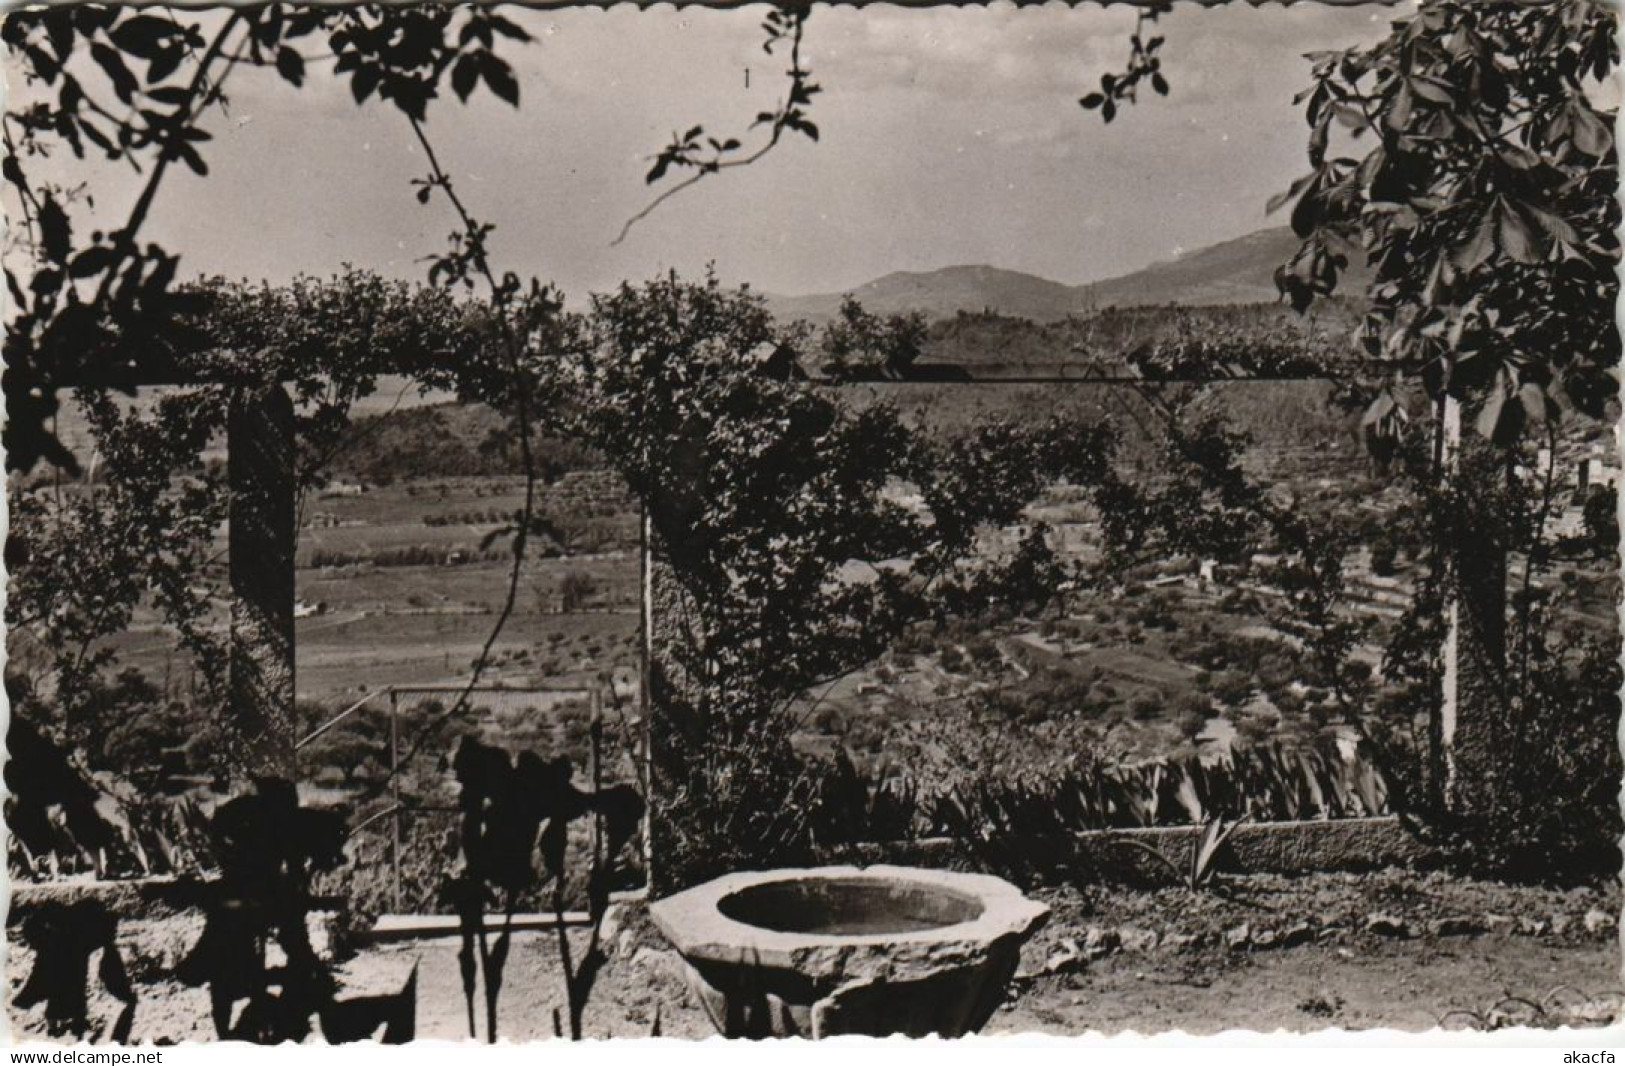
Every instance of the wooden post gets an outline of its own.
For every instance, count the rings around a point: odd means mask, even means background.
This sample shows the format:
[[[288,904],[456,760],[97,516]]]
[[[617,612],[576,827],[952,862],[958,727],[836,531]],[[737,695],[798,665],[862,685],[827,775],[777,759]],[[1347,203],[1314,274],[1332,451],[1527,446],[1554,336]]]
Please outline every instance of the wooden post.
[[[671,807],[667,777],[675,756],[672,689],[674,664],[671,656],[676,620],[676,600],[672,597],[674,583],[667,563],[655,558],[655,527],[646,512],[643,518],[643,739],[648,795],[643,798],[643,861],[650,894],[659,895],[681,887],[672,880],[671,871],[659,856],[668,855],[666,840],[671,832]]]
[[[653,822],[651,813],[655,799],[653,781],[653,719],[654,709],[651,697],[651,685],[653,602],[650,592],[650,529],[646,509],[639,509],[639,559],[640,563],[639,586],[639,694],[640,728],[643,742],[641,779],[645,794],[645,802],[641,834],[646,890],[652,886],[654,867],[652,839],[653,835]]]
[[[392,816],[391,857],[392,875],[392,908],[395,913],[402,913],[401,889],[402,831],[399,765],[398,694],[392,689],[390,695],[390,736],[389,743]]]
[[[693,832],[695,827],[680,825],[683,816],[674,802],[682,789],[692,784],[687,778],[691,761],[697,756],[696,742],[705,732],[696,719],[695,684],[681,663],[678,651],[684,641],[680,589],[670,563],[657,555],[653,547],[654,527],[646,522],[643,567],[644,621],[646,778],[645,853],[649,892],[659,896],[687,886],[683,872],[674,868],[673,849],[684,834]]]
[[[595,687],[589,696],[590,716],[590,778],[592,793],[595,799],[602,788],[602,746],[603,728],[601,691]],[[591,875],[595,880],[601,877],[607,858],[602,853],[602,819],[595,810],[592,816],[592,848]]]
[[[229,518],[229,563],[231,594],[229,669],[230,701],[223,726],[227,770],[234,775],[268,776],[291,780],[294,772],[295,717],[294,608],[295,493],[293,404],[280,384],[262,389],[238,391],[231,399],[227,428],[228,466],[231,494]]]

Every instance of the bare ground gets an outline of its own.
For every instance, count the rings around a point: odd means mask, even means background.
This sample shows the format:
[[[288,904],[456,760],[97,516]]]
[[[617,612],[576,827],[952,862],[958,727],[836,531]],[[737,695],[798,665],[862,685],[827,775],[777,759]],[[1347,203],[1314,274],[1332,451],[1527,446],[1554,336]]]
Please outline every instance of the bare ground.
[[[1322,1027],[1420,1029],[1485,1023],[1602,1024],[1619,1017],[1623,980],[1617,929],[1619,891],[1609,884],[1560,891],[1392,871],[1378,874],[1235,878],[1223,894],[1084,887],[1041,891],[1053,912],[1051,922],[1029,946],[1008,1002],[987,1027],[988,1033],[1119,1031],[1315,1030]],[[637,910],[626,910],[606,940],[613,956],[597,982],[585,1019],[589,1038],[649,1036],[658,1013],[661,1034],[682,1039],[709,1036],[713,1029],[682,980],[679,963]],[[369,948],[340,966],[346,995],[394,992],[418,968],[417,1037],[467,1039],[468,1028],[454,937]],[[500,1035],[515,1042],[553,1037],[555,1010],[563,1023],[565,1000],[554,937],[542,932],[515,935],[500,999]],[[205,992],[181,988],[154,971],[141,985],[133,1037],[140,1041],[211,1039]],[[32,961],[13,942],[7,976],[14,994]],[[16,1036],[44,1036],[38,1009],[12,1016]],[[110,1021],[116,1004],[98,991],[92,1013]]]

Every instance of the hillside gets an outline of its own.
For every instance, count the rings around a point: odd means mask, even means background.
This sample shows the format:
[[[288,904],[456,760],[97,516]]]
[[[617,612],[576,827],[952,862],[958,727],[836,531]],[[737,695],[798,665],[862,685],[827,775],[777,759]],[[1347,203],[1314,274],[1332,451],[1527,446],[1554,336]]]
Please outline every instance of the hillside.
[[[524,472],[515,441],[507,431],[507,420],[498,412],[484,405],[449,402],[360,416],[350,425],[331,465],[332,472],[370,482],[387,482],[398,478],[512,476]],[[588,450],[569,440],[538,436],[534,450],[549,475],[555,476],[572,471],[601,468],[602,462]]]
[[[933,320],[923,360],[958,365],[1048,366],[1063,362],[1099,364],[1102,353],[1121,354],[1148,337],[1175,328],[1189,328],[1192,317],[1208,324],[1299,330],[1353,325],[1353,300],[1323,301],[1309,319],[1300,318],[1279,304],[1272,274],[1298,248],[1290,229],[1278,226],[1205,248],[1121,277],[1073,286],[1029,274],[986,266],[955,266],[927,272],[894,272],[851,290],[870,312],[885,314],[919,310]],[[355,425],[334,472],[368,480],[405,476],[497,475],[517,473],[517,459],[492,436],[502,421],[489,409],[457,407],[446,393],[420,394],[400,378],[384,377],[377,393],[357,404]],[[844,293],[766,297],[771,311],[782,320],[801,318],[817,323],[834,317]],[[64,406],[58,429],[70,449],[88,458],[88,432],[76,403]],[[584,464],[563,442],[552,442],[552,451],[566,470]],[[1349,293],[1363,289],[1366,272],[1356,269],[1347,280]],[[143,390],[133,405],[144,409],[160,390]],[[223,457],[219,443],[206,456]],[[1173,307],[1205,310],[1169,313]]]
[[[986,368],[1054,367],[1062,363],[1103,373],[1125,370],[1125,357],[1141,345],[1174,337],[1235,332],[1264,340],[1271,337],[1302,338],[1306,350],[1320,343],[1335,345],[1352,333],[1360,318],[1353,301],[1337,298],[1320,302],[1308,314],[1300,315],[1283,305],[1269,302],[1202,306],[1161,305],[1104,309],[1088,317],[1077,316],[1057,321],[1039,321],[997,313],[960,313],[931,322],[922,358],[927,362]]]
[[[1074,287],[1029,274],[981,265],[951,267],[925,272],[893,272],[850,291],[871,312],[885,314],[921,311],[931,318],[944,318],[958,313],[994,310],[1004,314],[1038,320],[1062,318],[1078,304]],[[794,297],[769,296],[769,305],[778,319],[802,318],[819,323],[834,317],[846,292]]]
[[[1288,227],[1275,227],[1188,253],[1172,261],[1158,263],[1123,277],[1083,285],[1074,290],[1084,307],[1097,308],[1178,304],[1186,306],[1277,302],[1279,295],[1273,273],[1296,253],[1301,243]]]
[[[989,266],[954,266],[926,272],[894,272],[850,290],[871,312],[888,314],[919,310],[934,319],[990,311],[1047,323],[1112,307],[1231,305],[1277,302],[1278,293],[1273,280],[1274,271],[1294,255],[1300,243],[1287,227],[1275,227],[1218,244],[1115,278],[1071,286],[1033,275]],[[768,296],[770,308],[781,318],[803,318],[816,323],[833,318],[846,292],[790,297]],[[1350,292],[1364,285],[1365,271],[1357,268],[1348,279]]]

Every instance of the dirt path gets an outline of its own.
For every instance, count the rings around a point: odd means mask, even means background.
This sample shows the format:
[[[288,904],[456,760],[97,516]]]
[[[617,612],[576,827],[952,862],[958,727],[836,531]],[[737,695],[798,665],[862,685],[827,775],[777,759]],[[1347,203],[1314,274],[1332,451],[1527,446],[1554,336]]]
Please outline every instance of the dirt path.
[[[1594,994],[1622,988],[1617,944],[1559,945],[1515,937],[1484,936],[1443,941],[1384,941],[1340,947],[1317,945],[1238,956],[1121,955],[1098,961],[1079,973],[1039,979],[989,1024],[987,1032],[1039,1032],[1070,1034],[1086,1030],[1151,1032],[1173,1029],[1205,1034],[1231,1028],[1259,1031],[1290,1030],[1391,1028],[1413,1031],[1434,1028],[1451,1009],[1484,1010],[1511,993],[1539,1000],[1561,984]],[[1563,1003],[1578,998],[1562,993]]]
[[[1323,1027],[1433,1029],[1451,1009],[1484,1010],[1511,993],[1539,1001],[1558,986],[1569,985],[1592,995],[1623,988],[1618,946],[1607,942],[1577,945],[1491,935],[1439,941],[1375,941],[1344,946],[1317,945],[1248,954],[1154,952],[1101,959],[1077,973],[1041,978],[1025,985],[987,1027],[987,1033],[1117,1031],[1315,1030]],[[663,1035],[688,1039],[712,1035],[711,1025],[683,984],[670,954],[645,948],[607,968],[587,1012],[590,1036],[647,1036],[659,1003]],[[457,1039],[468,1034],[453,940],[380,948],[353,962],[347,971],[351,983],[376,992],[401,987],[415,961],[420,966],[418,1036]],[[504,983],[499,1028],[502,1036],[521,1041],[551,1037],[553,1008],[563,1009],[564,997],[551,939],[540,935],[517,937]],[[1578,997],[1564,991],[1559,999],[1573,1003]]]
[[[1228,895],[1095,887],[1042,890],[1052,918],[1024,952],[1022,975],[987,1032],[1011,1032],[1305,1030],[1329,1027],[1422,1030],[1471,1020],[1452,1011],[1486,1012],[1510,995],[1553,1004],[1574,1024],[1608,1021],[1619,1014],[1625,988],[1617,930],[1618,889],[1608,885],[1565,890],[1385,871],[1363,876],[1323,875],[1298,880],[1261,876],[1239,879]],[[599,977],[586,1014],[586,1034],[594,1038],[650,1036],[658,1014],[661,1035],[680,1038],[709,1037],[713,1027],[683,980],[681,964],[637,906],[618,909],[617,927],[604,938],[612,956]],[[369,948],[338,969],[344,997],[398,992],[417,968],[417,1037],[459,1040],[469,1036],[456,937]],[[499,1007],[499,1035],[513,1041],[544,1040],[566,1025],[566,1000],[553,935],[534,931],[514,935]],[[172,962],[153,957],[132,970],[141,997],[132,1036],[141,1042],[213,1039],[205,991],[179,987],[163,976]],[[7,976],[14,996],[33,960],[13,941]],[[38,1009],[11,1015],[15,1033],[23,1039],[45,1035]],[[98,988],[91,1014],[109,1024],[119,1006]],[[1474,915],[1516,915],[1487,926],[1469,921]],[[1525,1008],[1509,1021],[1542,1022]],[[188,944],[195,931],[171,939]]]
[[[1341,947],[1318,944],[1247,955],[1155,953],[1118,955],[1091,963],[1083,971],[1028,981],[987,1027],[987,1033],[1121,1031],[1312,1030],[1327,1027],[1421,1030],[1434,1027],[1450,1009],[1483,1010],[1510,993],[1538,1000],[1562,984],[1594,994],[1622,988],[1619,950],[1613,943],[1557,944],[1524,938],[1489,935],[1440,941],[1384,941]],[[712,1035],[712,1026],[682,982],[670,953],[643,947],[607,966],[589,1004],[586,1029],[589,1037],[649,1036],[658,1006],[661,1034],[692,1040]],[[343,967],[346,995],[396,991],[418,966],[417,1038],[464,1040],[468,1032],[454,938],[369,949]],[[499,1033],[507,1041],[550,1039],[555,1008],[564,1017],[565,1001],[553,940],[543,933],[516,935],[508,964],[499,1009]],[[206,993],[165,983],[143,986],[133,1036],[142,1041],[211,1040]],[[37,1010],[12,1016],[16,1036],[41,1038],[44,1028]],[[98,994],[92,1013],[112,1018],[116,1004]]]

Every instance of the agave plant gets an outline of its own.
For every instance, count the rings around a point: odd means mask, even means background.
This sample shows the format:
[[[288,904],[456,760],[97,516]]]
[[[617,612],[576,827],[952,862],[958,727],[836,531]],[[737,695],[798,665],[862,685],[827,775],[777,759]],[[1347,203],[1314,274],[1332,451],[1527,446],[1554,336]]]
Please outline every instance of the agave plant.
[[[867,776],[839,751],[816,786],[813,843],[828,844],[905,839],[918,835],[948,835],[969,843],[1003,837],[1050,840],[1079,832],[1178,825],[1200,825],[1245,814],[1256,820],[1299,820],[1380,815],[1388,811],[1386,782],[1363,748],[1346,754],[1333,745],[1320,750],[1290,750],[1271,744],[1243,749],[1214,762],[1192,757],[1126,766],[1081,765],[1058,773],[1003,776],[980,774],[930,788],[882,766]]]
[[[1223,849],[1237,830],[1249,819],[1247,814],[1233,820],[1228,820],[1217,816],[1206,821],[1192,842],[1183,862],[1171,858],[1160,849],[1146,842],[1130,838],[1121,838],[1121,842],[1136,848],[1151,856],[1165,868],[1191,892],[1202,891],[1213,882],[1217,869],[1217,861]]]
[[[491,1044],[498,1040],[498,1005],[518,902],[531,890],[550,881],[559,961],[564,978],[570,1039],[582,1040],[584,1008],[607,957],[601,940],[614,868],[638,830],[645,809],[641,796],[628,784],[600,786],[595,773],[601,759],[601,728],[595,721],[591,735],[592,791],[576,789],[570,759],[562,756],[549,759],[528,751],[517,756],[468,736],[461,737],[451,763],[457,780],[463,870],[445,880],[444,896],[459,917],[461,944],[458,956],[470,1037],[476,1036],[476,988],[483,978],[486,1036]],[[586,945],[577,957],[566,928],[566,861],[570,825],[579,820],[587,822],[592,840],[586,879],[588,924]],[[503,918],[492,939],[486,920],[487,906],[499,903]],[[555,1032],[562,1037],[565,1028],[555,1014]]]

